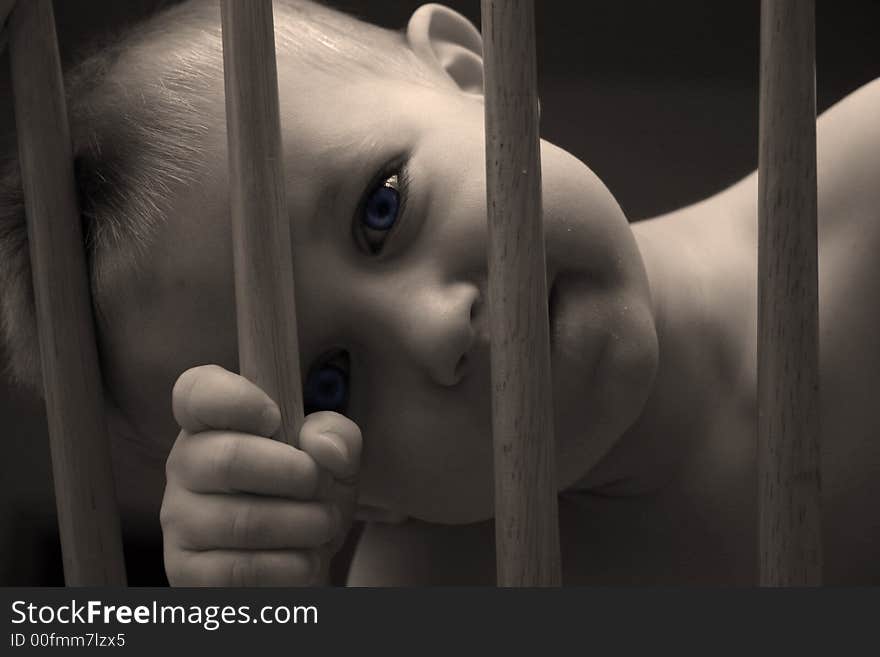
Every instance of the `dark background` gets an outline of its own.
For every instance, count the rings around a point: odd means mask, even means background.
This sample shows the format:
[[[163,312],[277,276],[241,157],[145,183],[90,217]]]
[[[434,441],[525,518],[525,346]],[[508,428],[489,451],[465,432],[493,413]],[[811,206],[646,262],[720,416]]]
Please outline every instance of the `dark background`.
[[[752,171],[757,165],[757,95],[759,0],[714,0],[569,2],[562,0],[537,0],[537,36],[543,136],[581,158],[605,181],[632,221],[654,216],[711,195]],[[63,584],[55,523],[45,419],[40,404],[0,380],[0,423],[3,449],[0,467],[0,585]],[[819,113],[880,73],[880,0],[817,0],[817,101]],[[118,29],[174,2],[170,0],[55,0],[61,55],[68,62],[94,37]],[[419,1],[333,0],[327,3],[388,27],[402,27]],[[131,585],[162,583],[161,546],[129,537],[125,545]],[[0,147],[15,147],[8,75],[8,55],[0,55]],[[479,24],[479,0],[448,0],[448,4]]]

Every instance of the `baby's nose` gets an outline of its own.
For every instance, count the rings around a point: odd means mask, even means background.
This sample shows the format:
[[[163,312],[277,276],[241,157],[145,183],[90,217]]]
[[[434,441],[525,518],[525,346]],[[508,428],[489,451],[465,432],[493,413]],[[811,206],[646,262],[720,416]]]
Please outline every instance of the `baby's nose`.
[[[476,321],[482,301],[482,296],[478,286],[467,283],[457,283],[446,288],[429,293],[420,306],[412,308],[413,314],[408,339],[415,356],[431,380],[440,385],[449,387],[457,385],[468,373],[470,365],[470,356],[477,339]]]

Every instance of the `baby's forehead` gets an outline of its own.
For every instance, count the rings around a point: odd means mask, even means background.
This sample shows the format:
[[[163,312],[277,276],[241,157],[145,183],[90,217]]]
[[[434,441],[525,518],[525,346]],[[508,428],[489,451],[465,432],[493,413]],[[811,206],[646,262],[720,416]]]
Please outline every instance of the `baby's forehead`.
[[[348,161],[371,152],[399,146],[415,137],[415,126],[422,118],[411,111],[412,100],[428,92],[426,88],[413,85],[391,77],[374,76],[349,79],[318,71],[304,71],[298,65],[286,66],[279,64],[279,95],[282,135],[285,145],[286,161],[295,162],[305,159],[317,167],[321,163],[311,158]]]

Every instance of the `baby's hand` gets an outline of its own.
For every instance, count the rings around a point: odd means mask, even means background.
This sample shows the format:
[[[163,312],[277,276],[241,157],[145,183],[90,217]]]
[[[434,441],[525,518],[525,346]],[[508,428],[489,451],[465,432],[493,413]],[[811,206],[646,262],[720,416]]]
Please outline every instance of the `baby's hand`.
[[[299,449],[268,438],[280,428],[280,413],[275,403],[251,381],[211,364],[187,370],[178,378],[173,391],[173,412],[182,429],[166,462],[166,485],[160,518],[163,531],[165,568],[170,583],[175,586],[305,585],[320,584],[331,556],[341,547],[350,525],[357,498],[356,481],[361,450],[361,430],[350,420],[334,412],[315,412],[306,418],[299,436]]]

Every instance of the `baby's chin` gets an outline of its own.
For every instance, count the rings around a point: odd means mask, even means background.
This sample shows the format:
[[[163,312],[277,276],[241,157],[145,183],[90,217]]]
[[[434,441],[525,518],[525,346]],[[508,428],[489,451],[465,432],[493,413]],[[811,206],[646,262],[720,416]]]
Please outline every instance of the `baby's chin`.
[[[481,522],[492,519],[494,515],[494,498],[490,491],[486,491],[484,486],[463,486],[461,481],[450,481],[446,493],[441,497],[419,500],[420,503],[413,501],[409,504],[401,504],[399,513],[424,522],[447,525],[463,525]],[[491,472],[488,476],[491,484]]]
[[[405,514],[388,509],[364,504],[358,504],[353,517],[357,520],[365,522],[376,522],[384,524],[398,525],[403,523],[410,518]]]
[[[591,294],[583,305],[591,316],[579,325],[572,341],[575,345],[580,340],[588,344],[576,353],[562,351],[554,361],[554,399],[557,442],[557,470],[560,490],[565,490],[588,478],[591,471],[614,446],[641,414],[652,390],[658,366],[658,342],[649,297]]]

